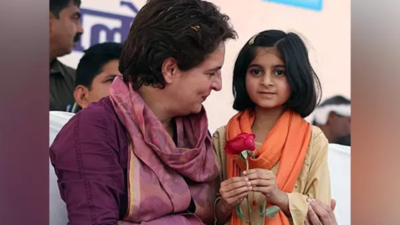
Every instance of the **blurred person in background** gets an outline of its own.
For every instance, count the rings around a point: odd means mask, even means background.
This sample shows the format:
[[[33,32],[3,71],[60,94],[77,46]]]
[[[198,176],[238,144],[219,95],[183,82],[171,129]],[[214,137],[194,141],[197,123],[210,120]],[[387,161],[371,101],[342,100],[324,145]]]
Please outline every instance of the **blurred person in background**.
[[[74,93],[76,102],[75,105],[74,110],[71,112],[50,111],[50,146],[60,130],[75,114],[81,107],[86,108],[89,104],[109,95],[109,87],[116,76],[121,76],[121,74],[118,70],[119,63],[118,61],[122,51],[122,44],[118,43],[108,42],[106,43],[96,44],[86,50],[78,65],[76,73],[76,85]],[[64,225],[68,223],[66,206],[60,197],[60,193],[57,186],[57,177],[54,172],[54,168],[50,165],[50,221],[52,225],[64,224]]]
[[[328,139],[329,143],[335,143],[339,144],[339,142],[343,144],[350,145],[351,119],[351,101],[343,96],[335,96],[326,100],[318,106],[315,110],[313,114],[313,125],[320,127],[320,128]]]
[[[70,104],[73,104],[74,100],[73,94],[75,82],[75,70],[61,63],[57,58],[68,54],[72,52],[75,43],[79,40],[83,30],[80,18],[80,8],[81,0],[50,0],[49,21],[49,33],[50,79],[49,83],[50,93],[50,111],[65,111]]]
[[[118,69],[119,65],[119,60],[122,50],[122,43],[107,42],[105,43],[97,44],[92,46],[86,50],[77,67],[74,95],[75,99],[74,110],[71,112],[50,111],[50,136],[51,144],[57,134],[62,127],[68,120],[74,116],[76,112],[83,108],[86,108],[90,103],[99,101],[100,99],[109,95],[109,87],[116,76],[122,76]]]
[[[333,96],[325,101],[315,109],[313,116],[313,124],[320,127],[330,142],[328,152],[328,162],[331,180],[332,196],[338,203],[335,212],[338,223],[342,225],[351,225],[350,190],[350,180],[351,150],[350,146],[351,142],[350,126],[351,124],[351,104],[350,100],[342,96]]]
[[[341,145],[350,146],[351,146],[351,136],[349,133],[349,135],[342,137],[338,139],[337,139],[336,143]]]
[[[107,42],[105,43],[97,44],[92,46],[86,50],[84,56],[81,58],[77,68],[74,95],[75,103],[72,112],[75,113],[82,108],[86,108],[90,103],[99,101],[100,99],[109,95],[109,87],[116,76],[123,76],[119,71],[119,60],[122,50],[122,43]]]
[[[76,85],[74,93],[76,102],[73,112],[57,111],[50,111],[50,146],[61,129],[75,114],[81,107],[86,108],[89,104],[109,95],[109,87],[116,76],[122,76],[118,69],[120,56],[122,51],[122,44],[118,43],[108,42],[91,46],[90,48],[86,50],[78,65],[76,75]],[[50,191],[50,224],[55,225],[63,224],[64,225],[68,223],[66,205],[62,200],[57,185],[57,177],[51,164],[49,169]]]

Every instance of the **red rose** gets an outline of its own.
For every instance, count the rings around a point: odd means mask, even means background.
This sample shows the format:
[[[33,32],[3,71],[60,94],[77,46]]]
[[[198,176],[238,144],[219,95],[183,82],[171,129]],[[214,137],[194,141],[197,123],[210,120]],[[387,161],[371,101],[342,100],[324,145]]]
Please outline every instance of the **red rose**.
[[[247,150],[251,151],[255,150],[255,146],[254,142],[255,136],[254,134],[241,133],[243,134],[240,134],[234,138],[226,142],[225,149],[225,151],[229,154],[239,154],[243,151]]]

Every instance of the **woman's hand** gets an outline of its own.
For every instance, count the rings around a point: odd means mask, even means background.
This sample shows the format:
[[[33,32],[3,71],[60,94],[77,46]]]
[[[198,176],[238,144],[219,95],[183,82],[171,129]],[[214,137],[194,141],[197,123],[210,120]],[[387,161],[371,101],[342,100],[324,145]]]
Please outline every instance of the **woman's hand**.
[[[239,205],[242,201],[248,194],[252,189],[251,183],[250,183],[248,178],[244,177],[234,177],[229,179],[222,182],[220,186],[220,193],[225,206],[229,211],[233,210],[238,203]]]
[[[247,171],[244,171],[244,175],[248,178],[251,183],[254,192],[259,192],[265,195],[267,201],[278,206],[282,208],[282,205],[286,205],[288,202],[288,198],[287,194],[283,192],[278,188],[276,178],[272,171],[264,169],[252,169]]]
[[[336,201],[332,198],[331,205],[331,206],[325,204],[317,200],[313,199],[308,199],[309,205],[307,217],[305,223],[305,225],[337,225],[337,222],[333,211],[334,211],[336,205]]]

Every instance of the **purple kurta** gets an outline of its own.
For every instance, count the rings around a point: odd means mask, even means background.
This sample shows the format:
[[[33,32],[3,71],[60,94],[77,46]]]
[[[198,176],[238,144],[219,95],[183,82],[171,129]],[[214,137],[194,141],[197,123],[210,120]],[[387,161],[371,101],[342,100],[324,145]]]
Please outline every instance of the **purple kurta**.
[[[63,128],[58,135],[50,148],[50,157],[56,173],[61,197],[66,203],[70,225],[101,224],[109,224],[116,225],[118,221],[123,217],[127,209],[127,183],[128,139],[122,124],[119,121],[114,111],[111,101],[106,98],[75,115]]]
[[[129,146],[127,132],[119,119],[109,98],[104,98],[97,103],[80,112],[67,123],[60,132],[50,149],[50,157],[58,178],[61,197],[67,204],[70,225],[99,224],[110,224],[117,225],[119,220],[127,219],[132,222],[125,222],[121,224],[140,224],[140,217],[153,217],[140,214],[132,218],[126,217],[129,202],[128,183]],[[191,204],[187,203],[187,209],[193,209],[195,203],[200,214],[196,216],[183,210],[174,215],[169,214],[155,218],[141,224],[172,224],[176,225],[191,224],[199,224],[199,217],[209,220],[212,216],[213,188],[200,188],[205,186],[200,186],[187,180],[193,199]],[[140,204],[135,212],[149,208],[143,212],[149,213],[153,211],[159,213],[160,209],[155,202],[144,199],[134,204]],[[167,208],[174,207],[176,203],[167,201]],[[148,190],[141,190],[144,197]]]

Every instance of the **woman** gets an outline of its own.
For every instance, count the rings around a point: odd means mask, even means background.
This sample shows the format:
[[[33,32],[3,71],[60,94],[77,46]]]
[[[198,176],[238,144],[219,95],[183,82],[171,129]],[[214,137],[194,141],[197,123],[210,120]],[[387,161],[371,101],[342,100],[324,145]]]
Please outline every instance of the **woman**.
[[[222,167],[220,190],[221,200],[216,201],[216,219],[222,224],[228,221],[230,225],[248,224],[257,225],[287,225],[291,224],[300,225],[304,224],[307,217],[309,204],[306,198],[315,198],[326,204],[331,203],[330,188],[330,181],[327,160],[328,141],[320,129],[312,126],[304,119],[314,110],[319,98],[318,94],[321,89],[318,78],[314,72],[309,60],[306,46],[297,34],[274,30],[267,30],[256,35],[247,42],[240,52],[235,64],[233,79],[234,101],[233,108],[239,111],[225,126],[218,129],[214,136],[213,141],[219,161]],[[246,164],[238,155],[224,153],[226,142],[234,139],[242,133],[255,134],[255,158],[249,158],[250,169],[247,169]],[[266,217],[265,210],[270,206],[278,206],[277,214],[270,218]]]
[[[50,149],[51,160],[56,172],[61,196],[67,205],[70,225],[95,224],[143,224],[200,224],[213,222],[213,205],[215,198],[214,182],[220,172],[207,127],[207,118],[202,104],[213,90],[218,92],[221,88],[221,68],[224,62],[225,48],[224,42],[237,36],[228,23],[229,18],[223,14],[211,3],[199,0],[166,0],[164,1],[149,1],[138,13],[131,27],[120,61],[120,69],[124,79],[116,78],[110,87],[110,95],[80,112],[67,123],[57,137]]]

